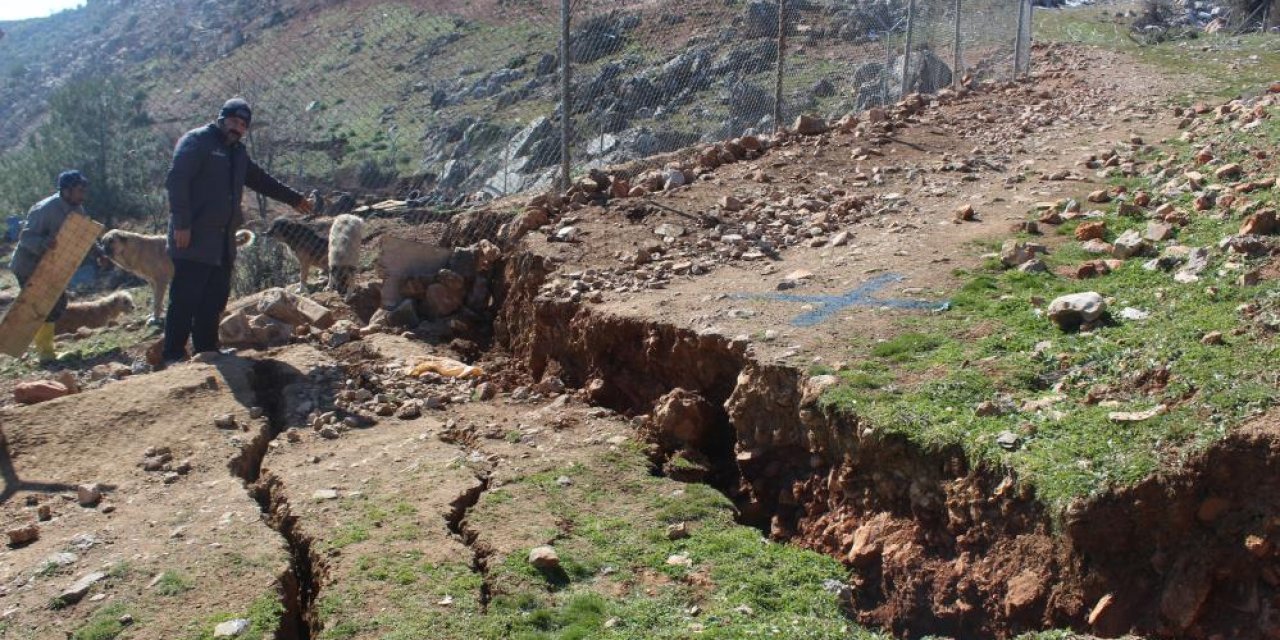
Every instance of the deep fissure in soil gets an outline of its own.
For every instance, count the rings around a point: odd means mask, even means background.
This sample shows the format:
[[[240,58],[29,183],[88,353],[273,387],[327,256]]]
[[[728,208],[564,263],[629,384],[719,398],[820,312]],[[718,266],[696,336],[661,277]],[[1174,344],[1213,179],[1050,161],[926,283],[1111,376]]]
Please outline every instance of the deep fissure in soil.
[[[539,297],[539,288],[556,267],[549,259],[519,253],[506,259],[494,338],[525,364],[534,381],[553,375],[584,392],[592,403],[644,418],[644,438],[658,445],[655,464],[677,479],[698,479],[716,485],[739,506],[743,523],[766,527],[772,538],[836,556],[852,571],[845,605],[853,619],[903,636],[1012,637],[1028,631],[1067,627],[1111,637],[1134,631],[1165,636],[1263,637],[1275,627],[1273,602],[1280,593],[1280,567],[1266,565],[1250,554],[1280,529],[1280,447],[1273,436],[1235,435],[1169,477],[1157,477],[1073,507],[1060,528],[1033,492],[1003,470],[972,465],[960,447],[928,449],[819,402],[826,383],[788,365],[758,363],[742,344],[715,334],[702,334],[663,323],[597,313],[587,306]],[[668,463],[677,455],[691,459],[681,469],[704,467],[701,478],[676,477]],[[1249,480],[1222,476],[1222,468],[1250,469]],[[1225,518],[1205,511],[1222,511],[1236,505],[1244,510]],[[1273,491],[1255,491],[1249,484],[1263,483]]]
[[[324,573],[321,559],[313,553],[311,539],[298,529],[298,516],[293,515],[280,479],[262,466],[271,442],[286,429],[283,400],[285,387],[301,377],[282,363],[270,360],[258,360],[254,364],[250,379],[257,406],[261,408],[267,424],[229,465],[231,472],[242,480],[250,496],[258,503],[266,523],[284,539],[290,555],[290,568],[280,577],[282,602],[285,610],[281,625],[276,634],[276,640],[311,640],[318,623],[313,609],[320,589],[320,579]]]
[[[492,555],[492,549],[478,541],[480,532],[469,526],[466,519],[469,512],[478,503],[485,492],[490,488],[491,476],[487,473],[479,472],[475,475],[478,483],[461,494],[450,503],[451,510],[445,517],[450,532],[471,549],[473,555],[470,567],[472,571],[479,575],[482,579],[478,601],[482,612],[486,612],[492,595],[492,587],[489,572],[489,560]]]

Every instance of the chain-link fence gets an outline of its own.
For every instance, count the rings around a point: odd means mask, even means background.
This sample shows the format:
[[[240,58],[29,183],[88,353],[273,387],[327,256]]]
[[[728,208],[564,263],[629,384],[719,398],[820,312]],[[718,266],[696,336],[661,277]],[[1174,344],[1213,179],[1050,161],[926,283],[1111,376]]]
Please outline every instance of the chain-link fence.
[[[309,219],[246,191],[244,210],[265,240],[241,254],[240,293],[294,281],[305,253],[319,267],[332,216],[351,212],[368,221],[386,217],[426,227],[441,226],[465,205],[566,184],[576,174],[749,133],[767,133],[805,113],[834,118],[896,101],[905,93],[937,91],[969,79],[1006,79],[1029,71],[1031,7],[1026,0],[368,0],[341,2],[315,0],[172,0],[161,11],[147,3],[95,3],[53,19],[5,25],[0,46],[0,149],[0,206],[15,216],[52,191],[51,177],[69,166],[85,170],[93,184],[87,209],[110,226],[162,234],[169,218],[165,179],[176,141],[187,131],[212,121],[224,99],[239,95],[253,103],[253,123],[245,142],[258,165],[316,203]],[[282,216],[291,224],[274,234],[271,223]]]

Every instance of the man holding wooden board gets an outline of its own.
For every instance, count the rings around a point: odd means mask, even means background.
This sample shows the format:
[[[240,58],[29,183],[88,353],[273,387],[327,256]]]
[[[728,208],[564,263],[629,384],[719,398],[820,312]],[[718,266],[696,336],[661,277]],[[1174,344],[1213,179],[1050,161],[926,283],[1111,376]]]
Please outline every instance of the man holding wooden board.
[[[60,173],[57,181],[58,193],[42,200],[30,209],[19,235],[18,243],[10,260],[9,267],[15,275],[21,288],[25,288],[44,255],[57,247],[56,238],[67,217],[73,213],[84,215],[83,205],[87,194],[88,180],[79,170],[70,170]],[[64,291],[34,336],[34,343],[37,357],[42,364],[56,359],[54,345],[54,323],[64,311],[68,302]]]

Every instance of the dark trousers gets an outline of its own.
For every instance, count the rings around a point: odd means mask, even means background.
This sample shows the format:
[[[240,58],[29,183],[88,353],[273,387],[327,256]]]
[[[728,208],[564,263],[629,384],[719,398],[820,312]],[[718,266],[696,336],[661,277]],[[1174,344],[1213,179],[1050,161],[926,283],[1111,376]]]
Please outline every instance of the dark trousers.
[[[228,264],[217,266],[188,260],[174,259],[175,273],[169,289],[168,309],[166,313],[163,358],[168,361],[185,359],[186,355],[186,344],[190,337],[194,353],[218,350],[218,325],[229,298],[233,268]]]

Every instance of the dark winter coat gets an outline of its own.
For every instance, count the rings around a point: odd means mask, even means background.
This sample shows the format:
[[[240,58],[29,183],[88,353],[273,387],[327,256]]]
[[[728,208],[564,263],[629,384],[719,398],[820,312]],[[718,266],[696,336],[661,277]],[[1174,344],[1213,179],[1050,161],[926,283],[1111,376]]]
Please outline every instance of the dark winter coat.
[[[252,161],[242,142],[229,146],[224,141],[224,134],[215,122],[188,132],[178,141],[166,181],[170,210],[168,250],[170,257],[214,265],[235,260],[234,234],[245,222],[241,201],[245,186],[272,199],[294,206],[303,201],[303,196],[274,178]],[[174,241],[174,232],[178,229],[191,229],[191,242],[186,249],[178,249]]]

